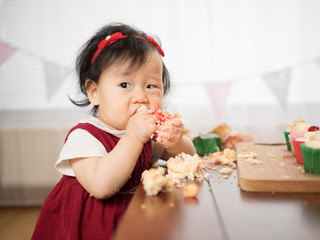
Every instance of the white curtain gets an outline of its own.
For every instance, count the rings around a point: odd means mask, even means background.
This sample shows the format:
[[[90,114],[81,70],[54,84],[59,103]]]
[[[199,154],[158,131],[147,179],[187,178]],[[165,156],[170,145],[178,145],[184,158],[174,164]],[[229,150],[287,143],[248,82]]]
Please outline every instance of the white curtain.
[[[27,0],[1,0],[0,5],[0,40],[3,49],[7,47],[14,49],[14,53],[0,64],[0,129],[47,128],[69,128],[86,114],[86,110],[80,110],[69,102],[68,95],[75,96],[76,78],[73,69],[76,56],[79,48],[97,29],[110,22],[118,21],[134,25],[147,32],[159,36],[166,55],[164,60],[171,74],[173,87],[167,106],[169,111],[181,113],[185,126],[191,130],[191,136],[210,131],[221,122],[226,122],[234,129],[246,134],[250,134],[258,141],[278,142],[283,140],[282,132],[295,118],[301,118],[312,124],[319,125],[320,113],[320,64],[316,62],[320,57],[320,1],[314,0],[223,0],[205,0],[195,1],[173,0],[121,0],[117,1],[101,0]]]

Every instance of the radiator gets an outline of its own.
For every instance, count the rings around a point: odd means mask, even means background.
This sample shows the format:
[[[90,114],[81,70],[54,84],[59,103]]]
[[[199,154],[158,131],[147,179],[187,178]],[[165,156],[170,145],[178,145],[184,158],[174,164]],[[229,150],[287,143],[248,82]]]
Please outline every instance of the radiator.
[[[0,131],[0,184],[4,187],[26,187],[30,188],[52,186],[56,184],[62,176],[55,170],[54,166],[63,145],[67,130],[63,129],[9,129]]]

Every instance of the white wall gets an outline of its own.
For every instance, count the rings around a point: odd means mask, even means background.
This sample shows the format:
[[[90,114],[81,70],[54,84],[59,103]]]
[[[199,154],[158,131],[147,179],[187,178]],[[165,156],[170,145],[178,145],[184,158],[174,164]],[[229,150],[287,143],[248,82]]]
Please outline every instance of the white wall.
[[[83,0],[0,0],[0,41],[17,49],[14,55],[0,66],[0,85],[1,175],[0,184],[48,184],[55,181],[57,176],[53,166],[61,147],[61,133],[72,126],[86,114],[86,110],[82,110],[72,105],[68,99],[68,93],[72,96],[78,92],[75,88],[76,77],[73,70],[75,60],[79,47],[100,27],[113,21],[119,21],[135,25],[144,31],[160,36],[166,56],[164,60],[171,74],[173,86],[169,103],[167,107],[169,111],[181,113],[185,126],[191,130],[191,136],[209,131],[222,122],[245,134],[250,134],[259,142],[282,142],[282,129],[286,128],[295,118],[303,118],[309,123],[319,125],[320,113],[320,67],[313,61],[320,57],[320,0],[246,0],[242,1],[226,0],[187,1],[179,0],[139,0],[135,1],[127,0],[114,1],[98,0],[87,1]],[[29,138],[32,131],[37,131],[39,138],[47,138],[42,144],[51,143],[53,148],[44,152],[50,156],[44,160],[46,167],[42,163],[39,171],[43,170],[43,176],[37,176],[29,167],[7,170],[9,161],[13,158],[23,166],[32,166],[35,152],[48,148],[34,143],[34,151],[27,154],[25,148],[15,152],[15,147],[25,141],[33,143]],[[218,83],[231,82],[232,86],[226,100],[223,114],[219,117],[213,108],[206,91],[204,83]],[[292,71],[287,87],[281,90],[287,97],[284,108],[262,78],[266,74],[281,71],[288,68]],[[56,65],[62,69],[69,69],[70,73],[63,80],[50,98],[47,94],[48,80],[46,76],[46,67]],[[19,140],[6,141],[12,132],[16,133]]]

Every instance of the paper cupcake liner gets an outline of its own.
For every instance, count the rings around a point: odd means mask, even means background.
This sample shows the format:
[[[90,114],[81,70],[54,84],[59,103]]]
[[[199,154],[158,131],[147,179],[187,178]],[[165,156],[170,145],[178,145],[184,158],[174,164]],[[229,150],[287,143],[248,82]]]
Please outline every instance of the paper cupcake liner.
[[[303,157],[301,149],[301,144],[305,142],[303,141],[299,141],[293,140],[294,149],[295,149],[296,158],[296,162],[299,164],[303,164]]]
[[[300,144],[301,148],[303,157],[304,167],[305,172],[316,174],[320,174],[320,149],[315,149],[305,146],[305,144]]]
[[[197,154],[200,156],[208,155],[212,153],[218,152],[223,150],[222,145],[221,139],[218,135],[211,133],[209,134],[205,134],[201,136],[196,137],[193,139],[193,143],[195,147]]]
[[[294,156],[296,156],[295,149],[293,143],[293,139],[290,139],[290,142],[292,154]]]
[[[290,142],[289,137],[290,132],[289,131],[285,131],[283,132],[284,134],[287,147],[287,150],[290,151],[291,151],[291,146]]]

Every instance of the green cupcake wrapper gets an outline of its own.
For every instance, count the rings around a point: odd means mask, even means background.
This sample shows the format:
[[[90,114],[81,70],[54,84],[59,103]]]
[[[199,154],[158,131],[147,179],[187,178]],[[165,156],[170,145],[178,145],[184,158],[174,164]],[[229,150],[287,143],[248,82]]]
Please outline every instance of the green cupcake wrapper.
[[[285,141],[286,139],[287,150],[292,151],[290,142],[289,137],[290,132],[286,131],[284,131]]]
[[[193,143],[195,147],[196,151],[199,156],[209,155],[210,153],[214,153],[223,150],[221,138],[217,135],[212,133],[208,134],[196,137],[193,139]]]
[[[308,147],[304,144],[301,144],[301,148],[303,157],[304,167],[305,172],[316,174],[320,174],[320,149],[315,149]]]

